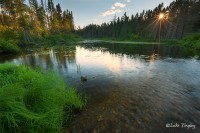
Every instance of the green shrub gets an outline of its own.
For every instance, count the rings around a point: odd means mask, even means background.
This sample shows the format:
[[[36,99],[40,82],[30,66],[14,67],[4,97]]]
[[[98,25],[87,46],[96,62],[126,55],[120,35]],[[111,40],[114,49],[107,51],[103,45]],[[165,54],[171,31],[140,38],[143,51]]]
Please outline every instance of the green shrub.
[[[62,78],[52,72],[43,72],[39,70],[33,70],[25,66],[21,65],[15,65],[7,63],[0,65],[0,132],[5,133],[17,132],[24,133],[30,133],[57,132],[61,132],[62,128],[63,121],[65,115],[65,121],[69,121],[72,117],[74,110],[81,109],[83,108],[86,102],[82,100],[81,94],[77,94],[76,90],[72,88],[67,89],[64,82]]]
[[[179,42],[182,43],[184,46],[195,49],[200,50],[200,33],[195,33],[197,34],[193,34],[191,35],[186,37]]]
[[[49,46],[64,45],[68,45],[73,44],[77,42],[82,40],[82,38],[75,34],[71,34],[70,32],[70,34],[58,33],[57,34],[53,33],[51,34],[47,34],[43,37],[42,35],[41,37],[35,36],[31,36],[31,38],[30,42],[21,42],[25,45],[30,46]]]
[[[19,35],[13,27],[5,26],[7,25],[1,25],[0,23],[0,38],[4,38],[6,40],[14,39],[15,40],[19,38]]]
[[[46,41],[50,44],[54,44],[52,45],[59,44],[68,44],[76,42],[82,40],[81,37],[77,36],[79,35],[73,34],[67,34],[62,33],[58,34],[50,34],[46,37]]]
[[[18,46],[16,41],[12,40],[7,40],[7,41],[0,39],[0,50],[1,52],[12,53],[16,53],[20,51],[20,48]]]
[[[137,34],[132,34],[131,38],[130,39],[134,41],[135,40],[140,40],[142,38]]]

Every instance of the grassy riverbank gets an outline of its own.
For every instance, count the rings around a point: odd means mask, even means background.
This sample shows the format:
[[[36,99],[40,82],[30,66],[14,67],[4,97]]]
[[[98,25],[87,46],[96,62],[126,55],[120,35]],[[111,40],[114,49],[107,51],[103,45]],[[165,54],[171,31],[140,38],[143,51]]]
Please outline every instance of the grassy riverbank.
[[[183,38],[184,39],[176,40],[172,40],[174,39],[168,40],[161,40],[160,44],[171,45],[177,45],[182,46],[189,49],[198,50],[200,51],[200,33],[196,33],[191,35],[190,35]],[[102,42],[119,43],[136,44],[156,44],[160,43],[156,40],[149,39],[135,38],[98,38],[94,39],[91,39],[92,41],[97,42]]]
[[[177,45],[183,48],[182,49],[182,50],[185,56],[192,56],[196,55],[200,56],[200,33],[197,33],[187,36],[180,40],[170,40],[164,41],[162,42],[168,45]]]
[[[79,36],[75,34],[70,33],[70,34],[59,33],[57,34],[51,34],[47,35],[44,37],[39,37],[33,36],[29,42],[25,41],[23,41],[18,45],[23,46],[47,46],[62,45],[69,45],[73,44],[82,40],[83,39]]]
[[[25,48],[36,47],[47,46],[47,47],[51,46],[60,45],[71,45],[76,43],[77,42],[81,41],[82,39],[81,37],[75,34],[70,33],[70,34],[59,33],[57,34],[48,34],[42,37],[36,36],[32,36],[28,38],[28,40],[23,38],[22,36],[17,34],[17,33],[12,32],[10,33],[0,33],[0,54],[3,53],[7,53],[5,54],[12,53],[17,53],[21,51],[21,49]]]
[[[23,133],[32,132],[36,133],[47,132],[59,132],[62,130],[63,122],[68,123],[73,117],[73,111],[79,110],[83,108],[86,102],[81,96],[81,95],[77,93],[75,89],[71,88],[66,88],[65,84],[62,78],[52,72],[44,72],[40,70],[34,70],[22,65],[17,65],[5,63],[0,65],[0,123],[0,133],[13,133],[18,132]]]
[[[180,46],[182,44],[186,47],[194,49],[200,51],[200,33],[196,33],[198,34],[194,34],[184,38],[181,40],[179,42]]]

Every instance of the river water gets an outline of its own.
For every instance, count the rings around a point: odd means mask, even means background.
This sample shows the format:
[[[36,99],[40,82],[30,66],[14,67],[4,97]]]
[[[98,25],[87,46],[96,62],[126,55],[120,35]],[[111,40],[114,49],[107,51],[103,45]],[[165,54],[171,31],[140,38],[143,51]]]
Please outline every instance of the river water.
[[[68,85],[76,87],[81,92],[87,96],[88,100],[87,106],[84,110],[77,114],[75,120],[71,123],[70,127],[65,130],[66,133],[70,132],[75,133],[148,133],[185,133],[200,133],[200,61],[197,56],[186,56],[178,46],[161,46],[160,51],[160,56],[154,55],[157,49],[155,45],[102,44],[98,43],[96,44],[89,44],[79,45],[72,47],[62,47],[54,49],[50,48],[33,50],[16,56],[8,56],[0,57],[0,62],[8,62],[21,63],[33,67],[39,67],[46,70],[52,70],[63,76]],[[88,79],[85,83],[80,80],[81,75],[86,75]]]

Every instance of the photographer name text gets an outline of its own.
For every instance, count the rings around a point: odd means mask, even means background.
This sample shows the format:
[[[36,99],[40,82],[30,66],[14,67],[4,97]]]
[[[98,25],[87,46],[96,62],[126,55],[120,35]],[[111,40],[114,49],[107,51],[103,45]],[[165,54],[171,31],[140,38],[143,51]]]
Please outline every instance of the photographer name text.
[[[168,128],[181,128],[190,129],[194,129],[197,127],[193,124],[181,123],[167,123],[166,126]]]

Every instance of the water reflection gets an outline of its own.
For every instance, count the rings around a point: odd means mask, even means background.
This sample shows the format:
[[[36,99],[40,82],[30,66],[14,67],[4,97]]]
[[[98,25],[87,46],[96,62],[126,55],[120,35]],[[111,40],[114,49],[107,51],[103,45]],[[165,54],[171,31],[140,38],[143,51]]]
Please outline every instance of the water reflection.
[[[77,87],[81,91],[87,94],[88,98],[88,105],[86,109],[78,115],[70,127],[65,131],[67,132],[139,132],[143,133],[156,132],[178,132],[200,132],[199,126],[200,116],[200,67],[200,61],[196,59],[190,58],[187,59],[174,57],[182,57],[180,48],[161,47],[161,58],[159,58],[153,52],[156,46],[152,45],[139,46],[135,45],[109,44],[88,44],[86,45],[80,45],[73,48],[67,49],[62,48],[54,49],[39,50],[26,54],[19,55],[19,56],[0,59],[0,62],[8,61],[12,62],[25,64],[32,67],[39,67],[46,70],[52,69],[62,75],[69,84]],[[166,123],[191,123],[197,125],[195,130],[180,128],[165,128]],[[87,75],[88,81],[81,84],[80,77],[81,75]]]

